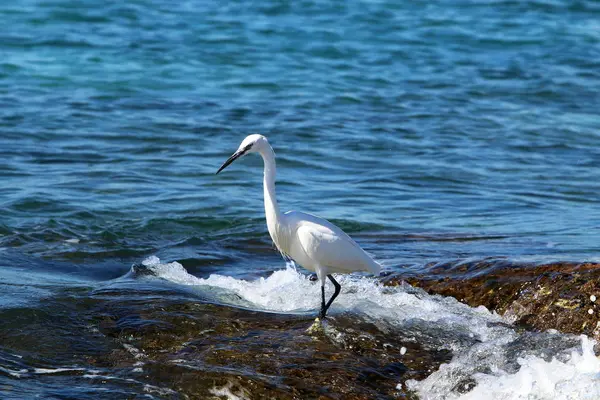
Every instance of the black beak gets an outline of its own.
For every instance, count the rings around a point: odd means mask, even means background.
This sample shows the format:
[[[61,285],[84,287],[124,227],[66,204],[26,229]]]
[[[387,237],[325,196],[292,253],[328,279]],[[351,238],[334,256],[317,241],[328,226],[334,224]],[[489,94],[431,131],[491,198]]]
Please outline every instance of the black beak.
[[[225,161],[223,165],[220,167],[216,173],[217,174],[218,174],[224,169],[228,166],[234,161],[238,158],[245,154],[244,150],[240,152],[237,152],[235,153]]]

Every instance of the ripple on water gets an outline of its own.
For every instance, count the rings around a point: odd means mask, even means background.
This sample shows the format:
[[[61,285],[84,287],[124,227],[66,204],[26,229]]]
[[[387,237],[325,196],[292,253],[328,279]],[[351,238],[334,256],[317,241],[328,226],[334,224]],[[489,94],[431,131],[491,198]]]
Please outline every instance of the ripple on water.
[[[515,262],[580,261],[596,259],[599,228],[598,111],[600,100],[598,5],[593,1],[501,1],[417,2],[374,1],[186,2],[165,3],[157,0],[86,2],[75,7],[71,1],[0,3],[0,36],[0,267],[0,389],[15,397],[128,398],[142,395],[177,399],[178,393],[244,395],[285,398],[293,388],[310,397],[327,387],[340,396],[395,396],[409,384],[424,398],[469,398],[485,387],[512,397],[517,392],[548,399],[597,389],[589,343],[566,335],[526,334],[495,314],[405,287],[389,290],[366,278],[345,278],[345,294],[335,306],[336,327],[346,336],[345,345],[303,334],[317,303],[315,283],[287,268],[271,245],[264,223],[259,159],[247,157],[216,178],[214,172],[247,133],[267,134],[278,155],[278,194],[282,209],[298,209],[321,215],[337,223],[386,266],[386,273],[486,273]],[[155,263],[130,272],[130,266],[153,255],[174,263]]]

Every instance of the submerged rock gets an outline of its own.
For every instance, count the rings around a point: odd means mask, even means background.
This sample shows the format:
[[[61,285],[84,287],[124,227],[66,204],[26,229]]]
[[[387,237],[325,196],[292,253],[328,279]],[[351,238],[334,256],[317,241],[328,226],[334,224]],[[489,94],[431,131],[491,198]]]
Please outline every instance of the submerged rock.
[[[145,305],[143,311],[133,315],[128,307],[106,313],[100,324],[100,331],[123,345],[123,349],[112,353],[109,362],[121,368],[128,366],[139,368],[146,381],[160,385],[192,399],[229,398],[328,399],[373,399],[414,398],[397,383],[411,379],[422,380],[442,363],[450,360],[451,352],[427,347],[401,335],[383,332],[375,325],[362,321],[355,316],[342,314],[314,323],[313,330],[308,334],[307,329],[313,322],[311,317],[258,312],[210,304],[183,302],[179,303],[154,301]]]
[[[517,265],[509,263],[485,262],[459,264],[439,264],[430,266],[427,273],[404,276],[397,275],[386,277],[384,283],[393,286],[406,282],[434,294],[453,297],[473,307],[481,305],[502,315],[519,326],[542,331],[552,329],[567,333],[584,334],[600,339],[600,310],[596,298],[600,296],[600,264],[592,263],[556,263],[541,265]]]

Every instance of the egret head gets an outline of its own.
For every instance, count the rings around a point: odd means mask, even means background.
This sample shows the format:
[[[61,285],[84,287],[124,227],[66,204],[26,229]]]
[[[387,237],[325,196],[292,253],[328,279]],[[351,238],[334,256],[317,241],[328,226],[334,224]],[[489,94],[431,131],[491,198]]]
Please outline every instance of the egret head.
[[[217,174],[227,167],[234,161],[239,158],[249,153],[256,152],[261,152],[265,146],[269,146],[267,139],[263,136],[258,134],[253,134],[246,137],[242,142],[235,153],[225,161],[223,165],[220,167],[216,173]]]

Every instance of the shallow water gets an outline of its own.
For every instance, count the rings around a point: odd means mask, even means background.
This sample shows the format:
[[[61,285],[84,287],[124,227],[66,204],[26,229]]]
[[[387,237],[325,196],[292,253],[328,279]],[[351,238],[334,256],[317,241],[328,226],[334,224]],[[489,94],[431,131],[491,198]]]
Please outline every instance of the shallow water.
[[[340,225],[381,262],[387,272],[421,272],[427,263],[504,260],[533,262],[598,260],[600,173],[596,165],[600,157],[600,28],[600,7],[594,1],[441,1],[400,3],[387,1],[170,2],[153,0],[86,2],[29,0],[0,6],[0,188],[0,394],[19,399],[41,391],[49,398],[96,398],[102,389],[108,398],[146,394],[159,398],[179,395],[173,385],[136,378],[106,356],[122,348],[94,316],[124,306],[124,314],[140,312],[142,300],[155,304],[175,298],[308,317],[318,301],[314,285],[292,274],[272,277],[272,271],[288,271],[272,246],[263,220],[260,159],[249,156],[216,177],[214,172],[248,133],[266,134],[278,156],[278,193],[282,208],[316,213]],[[180,263],[191,276],[208,280],[211,290],[197,289],[186,280],[140,279],[130,268],[150,256]],[[401,316],[341,301],[334,312],[393,325]],[[532,362],[524,349],[523,371],[555,368],[548,357]],[[478,376],[474,381],[511,388],[515,370],[507,377]],[[434,375],[414,387],[423,399],[439,390],[427,385],[445,377]],[[287,304],[277,293],[285,276],[288,290],[307,294]],[[406,310],[425,322],[431,310],[421,305]],[[579,366],[592,364],[562,360],[585,382]],[[565,354],[580,346],[566,339]],[[382,295],[379,308],[397,295]],[[504,346],[493,341],[484,342],[496,351]],[[463,370],[466,363],[457,358],[451,364]]]

